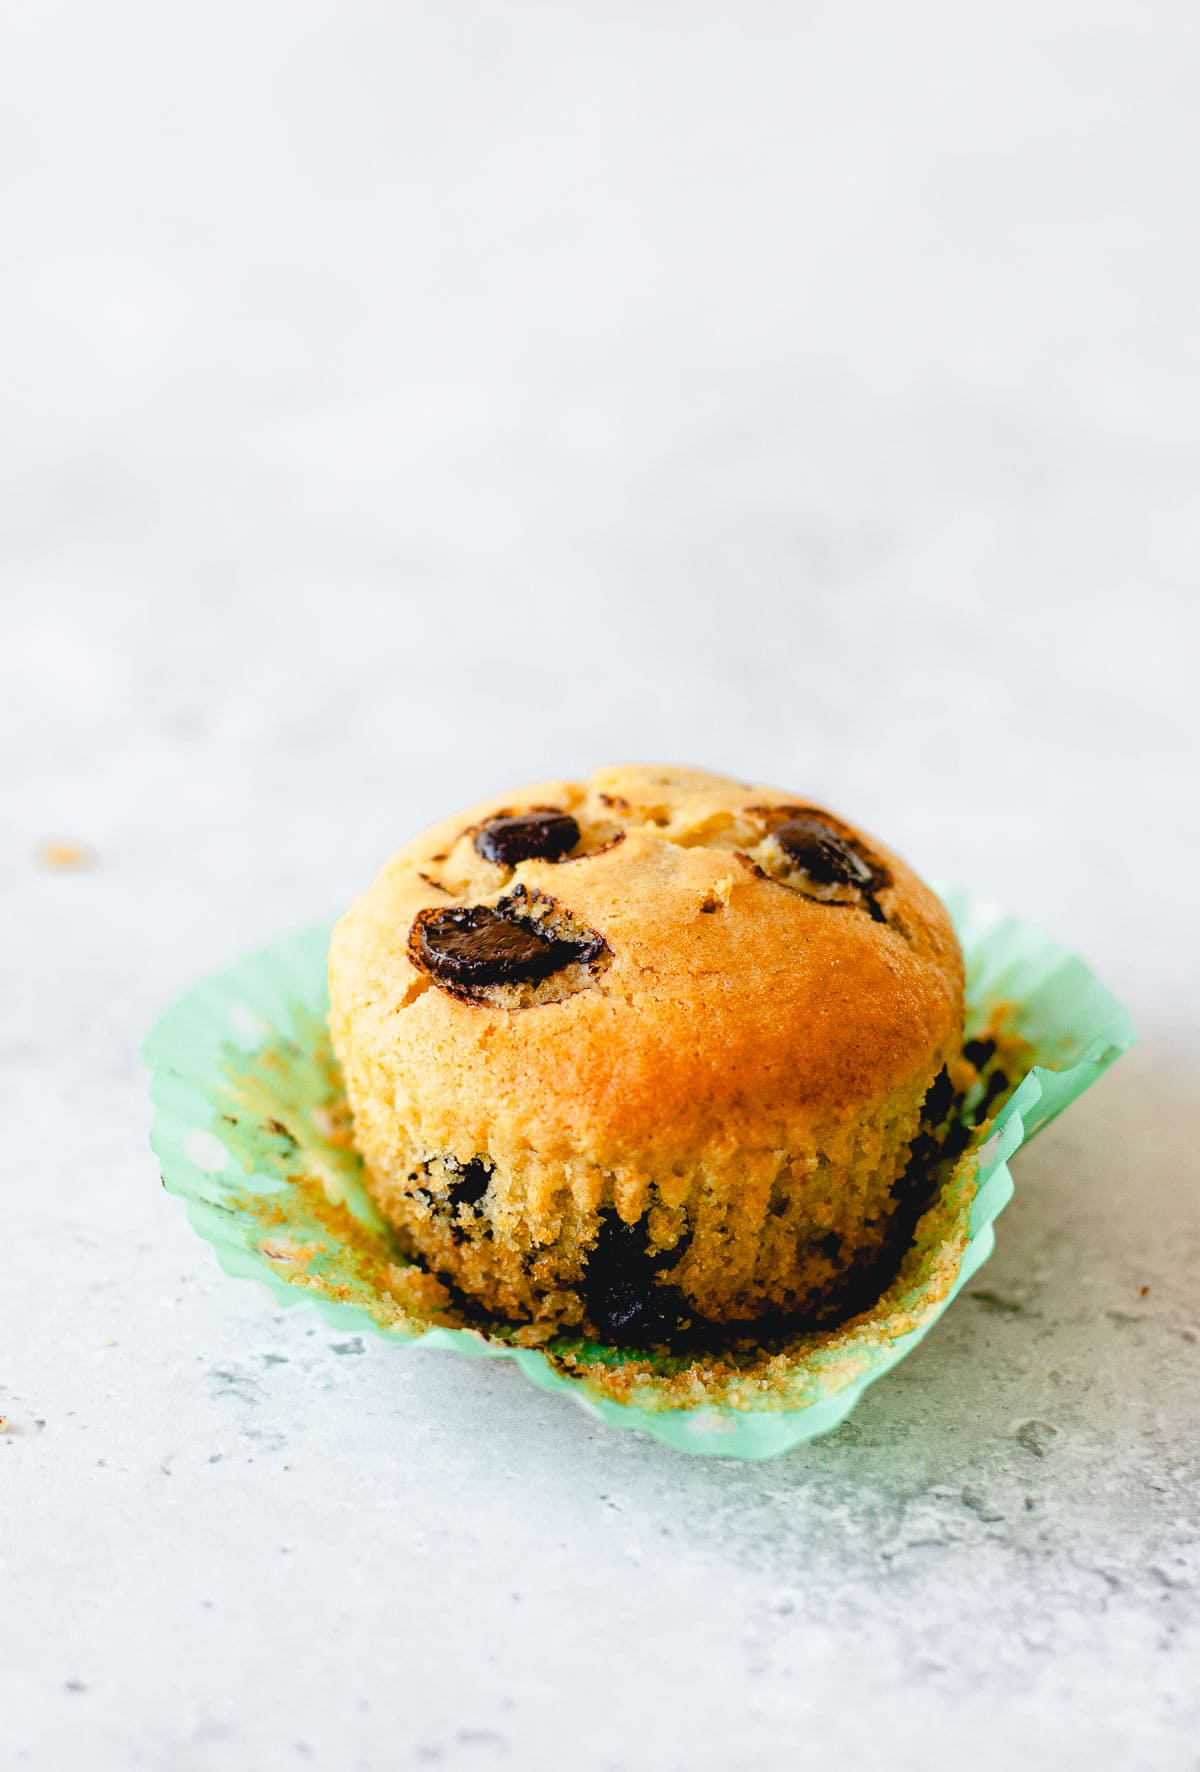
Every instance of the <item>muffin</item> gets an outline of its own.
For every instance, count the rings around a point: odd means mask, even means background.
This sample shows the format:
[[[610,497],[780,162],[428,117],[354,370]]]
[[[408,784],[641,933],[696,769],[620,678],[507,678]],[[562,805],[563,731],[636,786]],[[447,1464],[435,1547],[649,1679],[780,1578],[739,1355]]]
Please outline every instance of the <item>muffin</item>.
[[[963,1042],[962,955],[942,903],[899,858],[838,816],[797,796],[687,768],[626,765],[506,793],[440,823],[402,848],[336,926],[330,952],[331,1026],[372,1197],[404,1249],[466,1300],[514,1322],[647,1346],[696,1335],[762,1333],[767,1325],[831,1321],[879,1287],[888,1258],[909,1233],[953,1094],[948,1075]]]

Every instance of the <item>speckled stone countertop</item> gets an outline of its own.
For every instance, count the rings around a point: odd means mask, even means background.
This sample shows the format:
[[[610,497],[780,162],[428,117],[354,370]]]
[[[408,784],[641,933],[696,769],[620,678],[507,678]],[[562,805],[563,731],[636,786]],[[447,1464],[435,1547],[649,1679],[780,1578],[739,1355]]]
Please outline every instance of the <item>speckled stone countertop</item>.
[[[617,1772],[1196,1767],[1200,1762],[1200,1376],[1196,722],[1200,260],[1193,223],[1200,18],[1186,7],[647,8],[232,6],[90,9],[75,2],[14,11],[0,56],[0,220],[12,269],[0,286],[0,679],[4,1278],[0,1293],[0,1757],[13,1767],[138,1772],[282,1772],[291,1767]],[[921,1349],[833,1436],[767,1466],[690,1459],[605,1429],[504,1366],[358,1340],[225,1277],[158,1184],[138,1042],[157,1013],[200,974],[339,908],[421,823],[506,784],[618,757],[681,758],[813,792],[892,843],[930,876],[980,888],[1080,950],[1133,1011],[1143,1044],[1021,1158],[995,1256]],[[48,839],[85,846],[89,866],[40,853]]]

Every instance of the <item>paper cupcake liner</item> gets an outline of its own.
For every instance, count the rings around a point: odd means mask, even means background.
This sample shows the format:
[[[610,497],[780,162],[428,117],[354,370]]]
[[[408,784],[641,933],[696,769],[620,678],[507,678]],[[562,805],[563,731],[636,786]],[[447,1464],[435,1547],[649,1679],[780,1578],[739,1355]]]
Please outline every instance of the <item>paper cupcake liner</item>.
[[[963,891],[943,893],[967,959],[967,1035],[1001,1030],[1011,1076],[1014,1054],[1024,1055],[1015,1086],[954,1167],[948,1167],[891,1284],[874,1307],[833,1330],[804,1332],[768,1348],[716,1356],[654,1356],[567,1337],[532,1346],[530,1331],[461,1314],[432,1279],[398,1252],[365,1191],[326,1024],[328,923],[274,944],[193,988],[162,1017],[144,1043],[156,1109],[151,1139],[167,1189],[184,1197],[193,1227],[212,1244],[226,1273],[262,1280],[281,1303],[309,1301],[333,1326],[514,1360],[536,1387],[565,1394],[612,1427],[639,1430],[685,1452],[755,1459],[772,1457],[839,1425],[871,1385],[911,1352],[994,1248],[994,1221],[1013,1193],[1009,1159],[1134,1043],[1127,1013],[1083,963],[1045,936]]]

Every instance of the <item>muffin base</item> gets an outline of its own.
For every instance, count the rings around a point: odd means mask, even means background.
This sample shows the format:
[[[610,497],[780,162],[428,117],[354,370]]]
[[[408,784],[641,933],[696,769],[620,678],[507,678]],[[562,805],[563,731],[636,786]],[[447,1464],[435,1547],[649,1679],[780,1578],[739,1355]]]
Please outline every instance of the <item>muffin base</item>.
[[[954,1085],[913,1091],[851,1125],[828,1126],[808,1151],[709,1151],[698,1161],[613,1172],[579,1159],[553,1161],[526,1156],[519,1166],[488,1153],[430,1153],[417,1138],[390,1153],[386,1169],[366,1167],[371,1197],[406,1253],[478,1310],[516,1322],[657,1346],[763,1331],[764,1325],[822,1324],[837,1320],[878,1294],[930,1191],[940,1143],[930,1113],[943,1125],[953,1106]],[[975,1073],[959,1059],[954,1067],[961,1086]],[[357,1143],[378,1146],[366,1128],[358,1128]]]

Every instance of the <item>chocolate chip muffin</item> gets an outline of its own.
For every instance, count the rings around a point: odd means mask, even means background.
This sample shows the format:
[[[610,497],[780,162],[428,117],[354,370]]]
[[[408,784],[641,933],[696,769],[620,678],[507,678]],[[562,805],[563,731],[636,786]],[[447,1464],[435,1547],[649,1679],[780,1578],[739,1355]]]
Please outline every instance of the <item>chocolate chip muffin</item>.
[[[403,847],[336,927],[330,954],[331,1024],[373,1197],[405,1249],[468,1300],[513,1321],[646,1347],[690,1335],[831,1320],[869,1292],[898,1236],[912,1229],[911,1208],[952,1095],[947,1073],[962,1047],[962,955],[942,903],[898,857],[830,811],[787,793],[685,768],[626,765],[508,793],[442,822]]]

